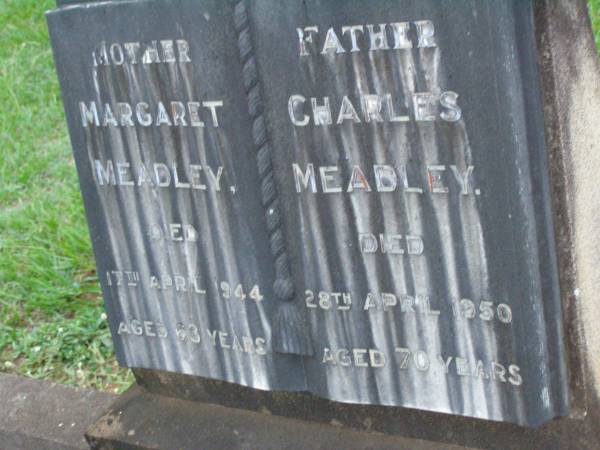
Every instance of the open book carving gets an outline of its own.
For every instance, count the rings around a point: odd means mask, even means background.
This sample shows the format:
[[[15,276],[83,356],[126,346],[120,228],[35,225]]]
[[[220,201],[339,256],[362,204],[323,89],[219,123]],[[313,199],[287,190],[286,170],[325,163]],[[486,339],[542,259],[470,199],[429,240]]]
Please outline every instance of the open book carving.
[[[224,380],[262,390],[307,391],[339,402],[401,406],[536,426],[567,411],[565,363],[541,106],[529,2],[354,1],[299,1],[146,0],[74,3],[47,14],[67,117],[101,283],[118,359],[125,366],[158,369]]]

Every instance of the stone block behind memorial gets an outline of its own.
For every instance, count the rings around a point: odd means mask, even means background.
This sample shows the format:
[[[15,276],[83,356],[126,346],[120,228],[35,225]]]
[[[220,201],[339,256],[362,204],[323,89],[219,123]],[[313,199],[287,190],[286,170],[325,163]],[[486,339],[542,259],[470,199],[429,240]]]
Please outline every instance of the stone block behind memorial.
[[[48,15],[64,100],[103,290],[119,361],[126,366],[160,369],[225,380],[260,389],[306,391],[340,402],[408,407],[536,426],[567,411],[566,379],[559,296],[532,17],[531,2],[439,1],[292,1],[258,0],[247,2],[149,0],[137,2],[109,2],[60,8]],[[285,351],[280,330],[289,318],[308,324],[302,330],[313,355],[301,356]],[[281,293],[296,293],[292,303],[301,313],[298,317],[279,313]],[[293,287],[281,282],[282,255],[289,258]]]

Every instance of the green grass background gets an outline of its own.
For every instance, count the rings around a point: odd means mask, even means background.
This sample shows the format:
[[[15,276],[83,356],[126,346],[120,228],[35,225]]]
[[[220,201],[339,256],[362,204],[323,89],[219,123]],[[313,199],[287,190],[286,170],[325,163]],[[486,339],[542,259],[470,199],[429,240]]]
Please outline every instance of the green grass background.
[[[0,0],[0,370],[59,382],[104,389],[121,390],[131,382],[131,375],[116,364],[94,267],[91,246],[65,123],[59,89],[43,13],[54,6],[54,0]]]
[[[588,3],[592,25],[594,33],[596,45],[600,56],[600,0],[589,0]]]
[[[43,12],[54,7],[54,0],[0,0],[0,371],[9,372],[82,386],[121,391],[132,382],[131,372],[119,368],[113,356],[112,345],[95,272],[93,258],[60,98]],[[590,6],[596,41],[600,47],[600,0],[591,0]]]

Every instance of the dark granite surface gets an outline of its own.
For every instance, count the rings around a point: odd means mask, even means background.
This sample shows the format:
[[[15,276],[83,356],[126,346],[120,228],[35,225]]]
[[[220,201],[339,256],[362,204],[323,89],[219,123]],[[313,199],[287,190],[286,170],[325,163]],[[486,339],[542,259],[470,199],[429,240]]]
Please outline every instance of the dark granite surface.
[[[99,272],[119,360],[126,366],[163,370],[223,380],[263,390],[307,391],[340,402],[407,407],[536,426],[567,411],[566,372],[531,3],[471,1],[290,1],[258,0],[247,3],[210,0],[143,0],[67,6],[47,15]],[[387,44],[376,36],[385,23]]]

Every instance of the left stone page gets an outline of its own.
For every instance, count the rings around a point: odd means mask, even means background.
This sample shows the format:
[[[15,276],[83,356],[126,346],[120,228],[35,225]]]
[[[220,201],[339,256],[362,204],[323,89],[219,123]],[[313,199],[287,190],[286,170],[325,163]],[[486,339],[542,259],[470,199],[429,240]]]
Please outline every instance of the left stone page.
[[[65,6],[47,14],[71,138],[104,297],[119,363],[130,367],[153,368],[220,379],[260,389],[306,389],[301,359],[272,352],[271,325],[274,303],[272,290],[274,271],[260,198],[260,186],[231,6],[220,0],[106,2]]]

